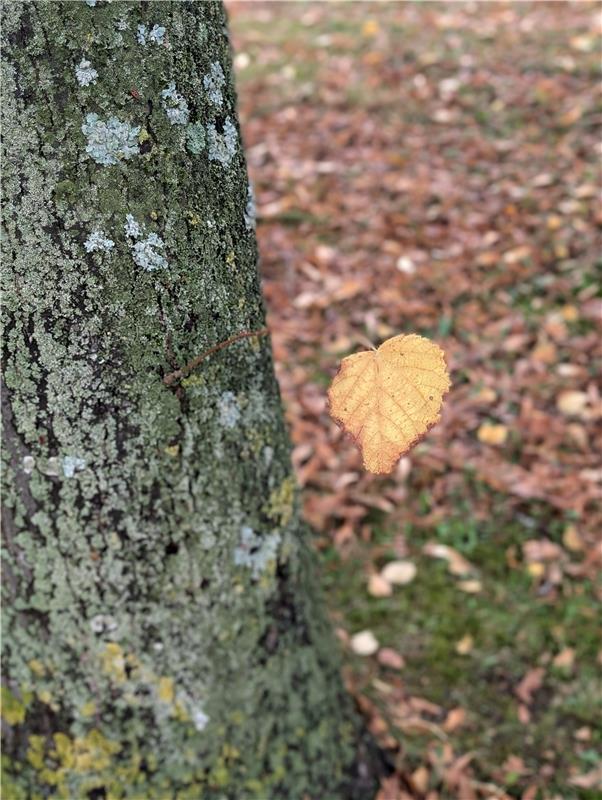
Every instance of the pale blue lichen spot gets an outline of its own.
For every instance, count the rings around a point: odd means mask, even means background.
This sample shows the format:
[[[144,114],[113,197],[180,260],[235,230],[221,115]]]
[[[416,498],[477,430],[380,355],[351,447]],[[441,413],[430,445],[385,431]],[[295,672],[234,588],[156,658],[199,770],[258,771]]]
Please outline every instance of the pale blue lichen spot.
[[[240,411],[236,397],[231,391],[226,391],[220,396],[218,403],[219,415],[220,423],[225,427],[231,429],[236,426],[240,418]]]
[[[84,0],[85,4],[89,6],[90,7],[92,7],[96,6],[97,2],[97,0]]]
[[[248,231],[252,231],[256,229],[256,206],[253,186],[249,182],[247,194],[247,200],[244,213],[245,226]]]
[[[149,30],[145,24],[138,25],[136,34],[138,43],[145,46],[149,42],[154,44],[161,45],[165,43],[166,28],[157,24],[156,24]]]
[[[155,233],[151,233],[144,239],[137,241],[133,246],[133,259],[136,264],[146,271],[150,272],[167,268],[168,262],[161,252],[165,246],[163,240]]]
[[[126,222],[124,225],[124,231],[126,235],[131,238],[139,238],[142,234],[142,229],[140,225],[134,218],[132,214],[126,214]]]
[[[210,72],[204,76],[203,83],[209,100],[216,108],[221,108],[223,104],[223,95],[221,90],[225,83],[225,77],[221,65],[217,62],[213,62],[210,67]]]
[[[264,536],[258,536],[250,526],[242,526],[240,533],[240,541],[234,552],[234,563],[238,566],[243,566],[252,570],[252,577],[257,580],[268,566],[276,560],[278,549],[281,539],[280,533],[276,531]]]
[[[22,469],[25,474],[30,475],[33,471],[35,464],[35,459],[31,456],[27,455],[22,458]]]
[[[102,165],[115,165],[121,160],[127,160],[139,154],[138,136],[140,132],[140,126],[130,126],[127,122],[122,122],[114,116],[105,121],[101,120],[97,114],[89,113],[81,127],[82,132],[88,139],[86,151],[94,161]]]
[[[75,70],[76,78],[80,86],[87,86],[95,83],[98,76],[97,70],[92,67],[91,62],[84,58],[83,57]]]
[[[271,465],[273,459],[274,453],[274,449],[270,446],[265,446],[263,450],[263,456],[265,465],[268,467]]]
[[[236,128],[231,119],[227,117],[224,124],[222,133],[218,132],[214,123],[208,123],[207,129],[209,144],[209,160],[219,162],[225,166],[229,165],[237,150],[238,136]]]
[[[93,230],[84,243],[84,247],[88,253],[92,252],[101,251],[108,252],[114,248],[114,241],[107,237],[103,231],[99,230]]]
[[[209,718],[204,712],[201,708],[197,707],[192,710],[192,719],[195,729],[200,732],[203,731],[209,722]]]
[[[62,468],[64,477],[69,478],[74,477],[75,473],[86,468],[86,463],[85,459],[75,456],[69,456],[64,457],[62,460]]]
[[[105,632],[109,633],[115,631],[117,627],[117,622],[113,616],[103,614],[99,614],[90,619],[90,627],[93,633],[97,634]]]
[[[189,121],[190,114],[187,103],[184,97],[178,93],[175,87],[175,83],[171,82],[166,88],[162,90],[161,95],[163,102],[163,106],[169,120],[172,125],[186,125]]]
[[[129,245],[132,251],[133,259],[136,264],[146,271],[150,272],[166,268],[169,263],[161,251],[165,248],[165,242],[154,232],[147,234],[144,225],[138,222],[131,213],[127,213],[124,228],[124,233],[130,240],[137,240]]]
[[[164,44],[166,31],[165,27],[155,24],[151,30],[149,34],[149,40],[155,44],[161,45]]]

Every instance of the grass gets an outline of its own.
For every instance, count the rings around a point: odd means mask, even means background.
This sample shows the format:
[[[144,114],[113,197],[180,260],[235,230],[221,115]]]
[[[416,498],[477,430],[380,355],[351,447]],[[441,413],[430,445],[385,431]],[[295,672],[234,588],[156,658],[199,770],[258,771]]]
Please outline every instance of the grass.
[[[470,516],[469,509],[459,506],[456,513],[432,529],[408,529],[406,533],[412,559],[418,567],[417,579],[387,598],[372,598],[366,591],[366,564],[370,562],[372,546],[358,549],[346,561],[333,549],[324,554],[325,586],[332,605],[343,626],[352,632],[370,628],[381,644],[402,653],[407,663],[401,674],[408,695],[425,697],[447,709],[461,707],[467,712],[467,724],[453,734],[456,752],[475,752],[474,768],[484,781],[497,772],[511,754],[523,757],[527,771],[534,774],[548,763],[558,777],[549,785],[565,799],[595,796],[567,788],[566,777],[572,770],[582,771],[595,762],[596,748],[602,745],[602,732],[596,728],[600,712],[599,676],[594,665],[600,636],[593,587],[587,583],[563,582],[560,599],[550,603],[538,595],[536,583],[524,568],[508,566],[505,554],[533,536],[533,528],[504,517],[502,504],[498,507],[501,514],[484,521]],[[421,552],[422,545],[431,538],[457,549],[477,566],[484,591],[477,595],[463,593],[443,562],[426,557]],[[518,701],[513,691],[527,671],[539,665],[546,669],[544,684],[535,695],[529,724],[522,723],[517,716]],[[399,733],[410,767],[421,764],[426,738]],[[374,667],[367,667],[364,660],[350,656],[353,668],[366,685],[365,692],[388,712],[377,691],[370,684]],[[575,668],[571,671],[555,668],[550,661],[565,647],[575,648]],[[537,527],[546,523],[546,508],[541,504],[523,516]],[[519,798],[524,787],[520,775],[505,780],[505,789]],[[393,531],[388,531],[385,519],[375,540],[381,548],[392,542]],[[586,747],[579,747],[574,733],[585,726],[594,732]],[[469,634],[475,643],[467,655],[457,653],[456,644]],[[546,529],[553,539],[561,535],[557,521]]]

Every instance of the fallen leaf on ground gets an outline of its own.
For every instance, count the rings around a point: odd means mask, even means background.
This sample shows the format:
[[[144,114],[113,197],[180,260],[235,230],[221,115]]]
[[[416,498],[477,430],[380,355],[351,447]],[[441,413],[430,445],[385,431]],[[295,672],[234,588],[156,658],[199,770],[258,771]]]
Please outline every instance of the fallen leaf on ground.
[[[563,533],[563,544],[568,550],[575,551],[580,551],[584,548],[583,542],[575,525],[569,524],[565,529]]]
[[[474,571],[474,567],[459,553],[449,546],[435,542],[427,542],[423,548],[423,552],[429,556],[443,559],[447,561],[449,572],[458,576],[466,575]]]
[[[466,655],[470,653],[473,648],[474,644],[474,639],[470,634],[466,634],[456,643],[455,648],[456,652],[461,655]]]
[[[466,713],[464,709],[459,707],[450,710],[443,725],[443,730],[449,733],[454,731],[463,725],[466,719]]]
[[[556,401],[557,407],[565,416],[580,416],[586,408],[588,401],[588,395],[584,392],[570,390],[566,390],[559,394]]]
[[[378,651],[377,660],[382,665],[394,669],[402,669],[405,665],[405,661],[402,655],[391,648],[382,648]]]
[[[411,780],[414,788],[419,792],[424,794],[427,791],[429,783],[429,770],[423,765],[415,770],[411,775]]]
[[[562,548],[555,543],[547,539],[534,539],[523,542],[523,553],[527,562],[535,562],[551,560],[555,560],[562,555]]]
[[[508,431],[507,427],[501,424],[497,424],[483,423],[479,428],[477,434],[478,439],[483,443],[493,445],[501,445],[505,443],[508,435]]]
[[[478,580],[469,580],[461,581],[457,584],[459,589],[464,592],[474,594],[479,593],[482,589],[482,583]]]
[[[362,451],[365,469],[376,474],[390,473],[399,458],[418,442],[439,419],[443,397],[451,385],[442,351],[434,342],[413,334],[396,336],[384,342],[377,350],[361,352],[344,358],[328,392],[330,414],[337,423],[356,440]]]
[[[352,636],[350,642],[351,649],[358,655],[363,656],[369,656],[374,654],[379,648],[379,643],[371,630],[364,630]]]
[[[568,647],[558,653],[554,658],[552,662],[553,666],[561,670],[569,671],[573,669],[575,658],[575,649]]]
[[[568,783],[574,786],[585,789],[600,788],[602,789],[602,767],[597,767],[587,773],[569,778]]]
[[[409,583],[415,578],[417,570],[415,565],[409,561],[400,560],[390,562],[381,570],[380,577],[384,579],[387,583],[395,585],[404,585]]]
[[[386,597],[392,595],[392,585],[379,574],[373,574],[369,576],[368,587],[368,593],[374,597]]]
[[[536,578],[541,578],[545,573],[545,565],[540,562],[533,562],[528,564],[527,571],[531,577]]]
[[[528,706],[532,701],[532,695],[542,686],[545,674],[545,670],[540,667],[531,669],[527,672],[515,689],[515,693],[520,700]]]

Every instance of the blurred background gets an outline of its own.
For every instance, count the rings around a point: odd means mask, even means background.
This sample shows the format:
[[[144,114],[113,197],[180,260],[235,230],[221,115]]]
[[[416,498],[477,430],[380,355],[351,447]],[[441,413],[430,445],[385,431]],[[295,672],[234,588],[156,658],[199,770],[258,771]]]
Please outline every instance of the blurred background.
[[[303,491],[305,515],[315,531],[327,595],[344,652],[346,681],[394,769],[378,798],[565,800],[602,797],[600,592],[602,471],[600,464],[600,221],[600,7],[594,3],[229,3],[242,123],[256,201],[263,281],[277,368],[294,444],[293,459]],[[388,478],[364,473],[358,451],[327,416],[325,391],[341,357],[404,331],[433,337],[445,350],[454,381],[440,423]]]

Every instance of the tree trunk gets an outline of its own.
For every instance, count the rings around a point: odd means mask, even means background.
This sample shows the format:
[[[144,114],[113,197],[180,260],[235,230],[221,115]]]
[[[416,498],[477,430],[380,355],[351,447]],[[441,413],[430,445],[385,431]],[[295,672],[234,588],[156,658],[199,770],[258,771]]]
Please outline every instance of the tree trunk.
[[[217,798],[336,798],[350,795],[348,779],[356,754],[358,728],[340,682],[336,652],[311,573],[307,534],[299,517],[289,453],[260,294],[252,202],[238,128],[225,13],[220,3],[80,1],[9,3],[3,5],[5,311],[3,421],[5,570],[4,635],[5,798],[128,798],[194,800]],[[242,332],[261,331],[218,349],[213,346]]]

